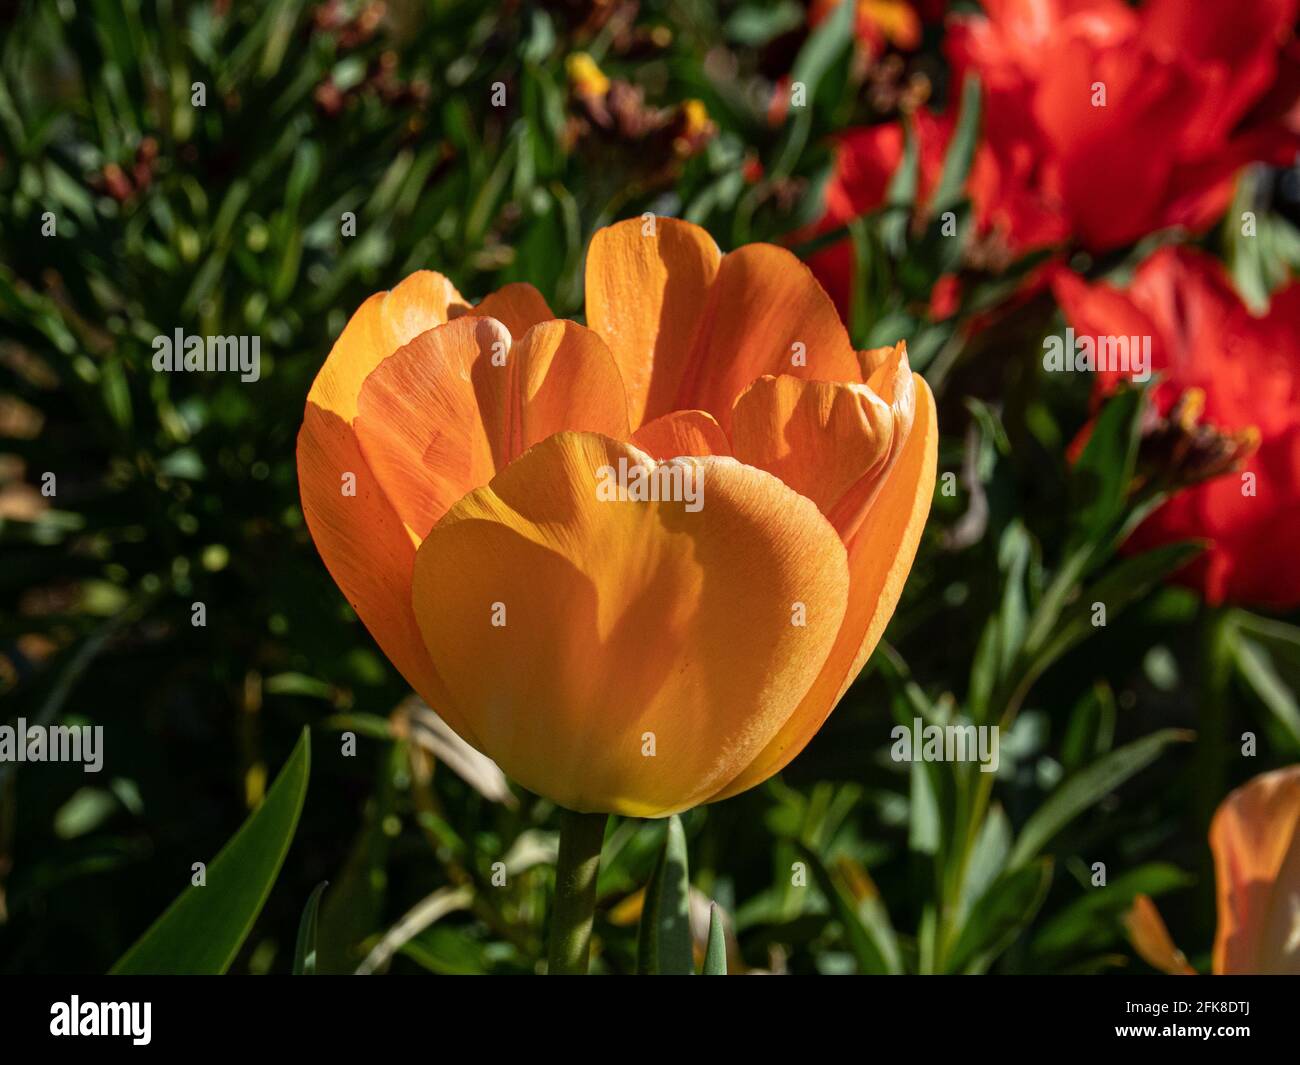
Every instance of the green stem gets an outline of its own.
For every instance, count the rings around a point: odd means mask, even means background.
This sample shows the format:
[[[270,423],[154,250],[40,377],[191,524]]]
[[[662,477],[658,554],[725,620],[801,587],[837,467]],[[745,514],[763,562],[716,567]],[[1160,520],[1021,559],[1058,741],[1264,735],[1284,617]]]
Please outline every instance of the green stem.
[[[548,974],[557,975],[582,975],[587,973],[599,863],[607,818],[606,814],[584,814],[563,810],[562,815],[555,892],[551,921]]]

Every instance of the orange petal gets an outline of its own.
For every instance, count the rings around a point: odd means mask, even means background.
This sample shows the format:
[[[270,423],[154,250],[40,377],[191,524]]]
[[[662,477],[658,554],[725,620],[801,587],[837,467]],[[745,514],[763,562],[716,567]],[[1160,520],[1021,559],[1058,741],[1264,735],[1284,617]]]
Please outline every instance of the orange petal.
[[[683,405],[675,402],[690,353],[692,335],[705,307],[711,282],[717,273],[721,254],[709,233],[698,226],[673,218],[635,218],[598,230],[591,241],[586,260],[586,311],[588,324],[608,343],[626,387],[630,424],[634,427]]]
[[[848,589],[841,541],[815,507],[770,475],[726,458],[709,457],[658,464],[634,447],[593,434],[560,433],[527,451],[491,482],[454,505],[417,553],[413,595],[418,623],[435,664],[444,669],[459,715],[471,718],[486,752],[520,784],[570,809],[655,817],[691,807],[733,778],[780,729],[813,681],[840,628]],[[633,490],[638,478],[675,476],[702,489],[698,502],[635,501],[602,492],[622,462]],[[801,602],[805,624],[792,623]]]
[[[714,414],[723,430],[730,435],[732,407],[738,397],[756,378],[768,374],[831,381],[860,381],[859,361],[836,309],[809,269],[788,250],[767,244],[750,244],[730,253],[722,261],[692,347],[689,367],[674,407],[699,408]]]
[[[846,542],[855,534],[910,430],[915,410],[914,392],[904,353],[899,361],[907,376],[904,384],[888,391],[896,393],[892,407],[867,385],[803,380],[789,376],[759,378],[736,402],[731,433],[737,459],[776,474],[789,486],[817,503]]]
[[[450,281],[439,273],[420,271],[411,275],[390,291],[371,296],[349,320],[315,379],[308,396],[309,401],[350,423],[356,415],[357,397],[366,378],[381,361],[422,332],[447,321],[451,315],[464,309],[464,301]]]
[[[1213,954],[1213,970],[1217,974],[1300,974],[1300,765],[1259,775],[1230,794],[1219,807],[1211,824],[1209,838],[1216,869],[1218,925]]]
[[[465,312],[473,316],[494,318],[504,324],[514,338],[520,337],[533,326],[555,318],[544,297],[533,285],[523,282],[509,283],[487,297],[477,305]]]
[[[1148,895],[1140,894],[1134,898],[1132,907],[1125,916],[1124,921],[1130,941],[1138,955],[1154,968],[1171,975],[1194,975],[1195,971],[1174,943],[1155,905]]]
[[[706,412],[693,410],[683,410],[665,415],[643,425],[631,437],[631,443],[655,459],[662,460],[683,456],[732,455],[730,444],[713,417]]]
[[[593,430],[626,437],[627,423],[621,381],[607,349],[593,332],[569,321],[547,321],[528,330],[512,348],[510,333],[495,319],[466,316],[419,336],[373,372],[362,389],[356,426],[363,450],[402,519],[416,539],[421,540],[454,502],[481,485],[529,446],[562,429]]]
[[[418,542],[449,507],[467,492],[487,482],[494,472],[492,449],[479,412],[472,374],[479,360],[508,359],[512,339],[504,326],[492,319],[465,316],[419,335],[371,373],[362,388],[355,425],[362,450],[399,516]]]
[[[856,536],[848,544],[850,587],[848,608],[835,645],[812,688],[780,732],[746,770],[709,800],[714,801],[747,790],[780,770],[807,745],[862,668],[892,616],[913,562],[930,508],[936,474],[938,433],[933,397],[923,378],[914,375],[916,406],[914,421],[903,448]]]
[[[490,360],[480,360],[473,370],[474,387],[498,471],[502,469],[525,450],[561,429],[598,432],[624,440],[629,434],[625,396],[619,372],[606,345],[595,332],[568,320],[544,322],[528,330],[515,344],[504,366],[497,366]]]
[[[382,650],[414,690],[446,716],[466,740],[477,745],[473,729],[447,706],[446,690],[437,675],[419,633],[411,606],[410,591],[416,549],[359,449],[353,429],[337,415],[308,402],[297,445],[297,462],[302,506],[308,528],[329,573]]]

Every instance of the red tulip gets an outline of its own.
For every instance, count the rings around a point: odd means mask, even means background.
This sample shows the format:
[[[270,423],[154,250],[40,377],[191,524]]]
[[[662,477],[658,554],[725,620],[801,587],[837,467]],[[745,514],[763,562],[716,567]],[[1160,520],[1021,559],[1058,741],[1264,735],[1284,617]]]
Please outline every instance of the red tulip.
[[[1241,469],[1178,492],[1140,527],[1130,542],[1136,549],[1191,538],[1208,538],[1212,546],[1180,575],[1212,602],[1232,601],[1286,608],[1300,603],[1300,561],[1295,554],[1295,531],[1300,522],[1300,281],[1275,294],[1268,314],[1255,318],[1245,307],[1216,260],[1201,252],[1169,247],[1155,253],[1140,266],[1126,291],[1104,283],[1090,284],[1064,271],[1054,281],[1055,292],[1077,336],[1151,336],[1151,370],[1162,377],[1153,392],[1158,413],[1165,416],[1188,393],[1204,401],[1203,420],[1221,432],[1241,436],[1254,428],[1260,444]],[[1096,389],[1099,397],[1114,389],[1122,373],[1097,373]]]

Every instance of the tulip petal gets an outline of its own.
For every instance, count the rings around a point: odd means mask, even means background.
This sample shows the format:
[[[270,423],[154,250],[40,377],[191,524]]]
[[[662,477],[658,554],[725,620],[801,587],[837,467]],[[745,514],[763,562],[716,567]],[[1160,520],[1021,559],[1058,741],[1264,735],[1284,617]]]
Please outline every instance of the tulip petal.
[[[483,484],[529,446],[564,428],[627,436],[626,407],[618,372],[608,351],[595,333],[569,321],[548,321],[529,329],[512,347],[510,333],[496,319],[466,316],[417,337],[372,373],[362,390],[356,426],[363,451],[401,518],[416,539],[421,540],[454,502]]]
[[[1212,821],[1209,838],[1216,869],[1218,925],[1213,954],[1213,970],[1217,974],[1300,974],[1300,765],[1257,776],[1223,800]]]
[[[485,298],[478,304],[466,312],[471,316],[493,318],[504,324],[514,338],[520,337],[535,325],[555,318],[544,297],[534,286],[525,282],[518,282],[505,285]]]
[[[893,406],[866,384],[807,381],[789,376],[759,378],[737,401],[733,417],[732,435],[736,458],[778,475],[787,485],[815,502],[847,543],[855,534],[906,439],[914,417],[915,399],[904,348],[892,367],[883,365],[875,372],[879,385],[893,398]],[[905,374],[902,384],[895,382],[895,368]]]
[[[730,434],[732,407],[738,397],[758,377],[770,374],[828,381],[861,381],[858,360],[835,306],[805,265],[788,250],[771,245],[753,243],[724,256],[693,343],[688,372],[681,385],[675,407],[705,409],[714,415],[725,433]]]
[[[641,219],[637,217],[599,230],[591,241],[586,260],[586,312],[589,325],[605,340],[615,359],[627,391],[630,424],[634,427],[682,405],[675,402],[691,350],[691,339],[703,312],[722,255],[709,233],[697,225],[671,218]]]
[[[778,735],[738,777],[709,799],[714,802],[750,788],[776,773],[807,745],[865,664],[893,614],[914,559],[931,505],[937,464],[938,431],[933,397],[923,378],[913,374],[916,405],[914,421],[896,463],[876,497],[858,533],[848,545],[850,580],[849,602],[843,626],[817,680]]]
[[[547,321],[531,328],[516,342],[504,367],[494,366],[490,360],[480,360],[473,369],[474,388],[497,468],[502,469],[532,445],[561,430],[588,431],[625,439],[629,432],[624,389],[619,372],[606,345],[594,331],[570,321]]]
[[[732,451],[727,438],[711,415],[704,411],[686,410],[665,415],[643,425],[631,437],[631,443],[657,460],[669,459],[680,456],[732,455]]]
[[[333,412],[350,424],[356,414],[357,401],[363,382],[378,364],[417,335],[447,321],[455,312],[464,310],[464,301],[450,281],[443,275],[429,271],[417,271],[390,291],[373,295],[356,311],[335,343],[309,391],[308,400],[323,410]]]
[[[508,358],[512,338],[504,326],[492,319],[465,316],[419,335],[371,373],[362,388],[355,425],[363,453],[411,536],[418,542],[457,499],[490,479],[495,469],[492,450],[478,407],[472,375],[480,359]]]
[[[470,717],[486,751],[514,780],[570,809],[659,817],[691,807],[735,777],[780,729],[814,680],[841,627],[848,582],[843,546],[817,508],[768,474],[726,458],[710,457],[658,464],[636,448],[595,434],[559,433],[528,451],[485,486],[458,502],[425,540],[416,557],[413,596],[417,620],[434,663],[446,676],[459,716]],[[702,475],[702,505],[612,498],[601,489],[622,461],[634,486],[639,476]],[[804,603],[805,625],[794,623],[796,603]]]
[[[382,650],[414,690],[430,705],[438,707],[466,740],[477,745],[473,729],[447,706],[446,690],[435,671],[417,627],[410,602],[410,587],[415,560],[415,546],[359,449],[354,430],[336,414],[308,402],[296,449],[302,508],[311,536],[332,578]]]

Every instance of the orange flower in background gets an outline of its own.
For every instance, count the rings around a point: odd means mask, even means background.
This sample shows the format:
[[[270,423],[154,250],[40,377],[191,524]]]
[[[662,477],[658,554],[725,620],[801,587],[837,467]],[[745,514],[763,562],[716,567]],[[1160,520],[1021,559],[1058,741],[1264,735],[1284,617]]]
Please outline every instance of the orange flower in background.
[[[634,220],[598,231],[587,254],[586,326],[556,320],[535,288],[512,284],[470,308],[445,278],[425,271],[364,303],[341,334],[310,391],[297,451],[301,492],[308,527],[331,574],[376,640],[411,685],[456,731],[526,787],[572,810],[657,817],[744,791],[783,768],[810,740],[869,657],[896,605],[928,514],[938,456],[934,404],[924,380],[910,372],[904,346],[856,353],[831,302],[802,264],[783,248],[753,244],[723,256],[704,229],[673,219]]]
[[[1212,962],[1214,974],[1300,974],[1300,765],[1259,775],[1230,794],[1219,807],[1211,825],[1209,839],[1215,865],[1218,920]],[[1126,922],[1135,948],[1149,964],[1173,975],[1194,972],[1174,945],[1154,904],[1145,896],[1138,896]]]
[[[1065,270],[1055,276],[1054,290],[1069,323],[1080,337],[1151,337],[1151,372],[1162,375],[1153,392],[1157,414],[1168,417],[1184,395],[1192,394],[1205,422],[1221,433],[1258,435],[1259,446],[1239,470],[1179,491],[1139,527],[1129,542],[1136,550],[1180,540],[1204,537],[1212,544],[1179,575],[1213,603],[1231,601],[1287,608],[1300,603],[1300,562],[1295,553],[1295,531],[1300,521],[1300,283],[1293,283],[1275,295],[1268,313],[1255,318],[1242,303],[1216,259],[1198,251],[1167,246],[1146,259],[1124,290],[1102,283],[1091,285]],[[1114,390],[1123,373],[1097,373],[1097,399]]]

